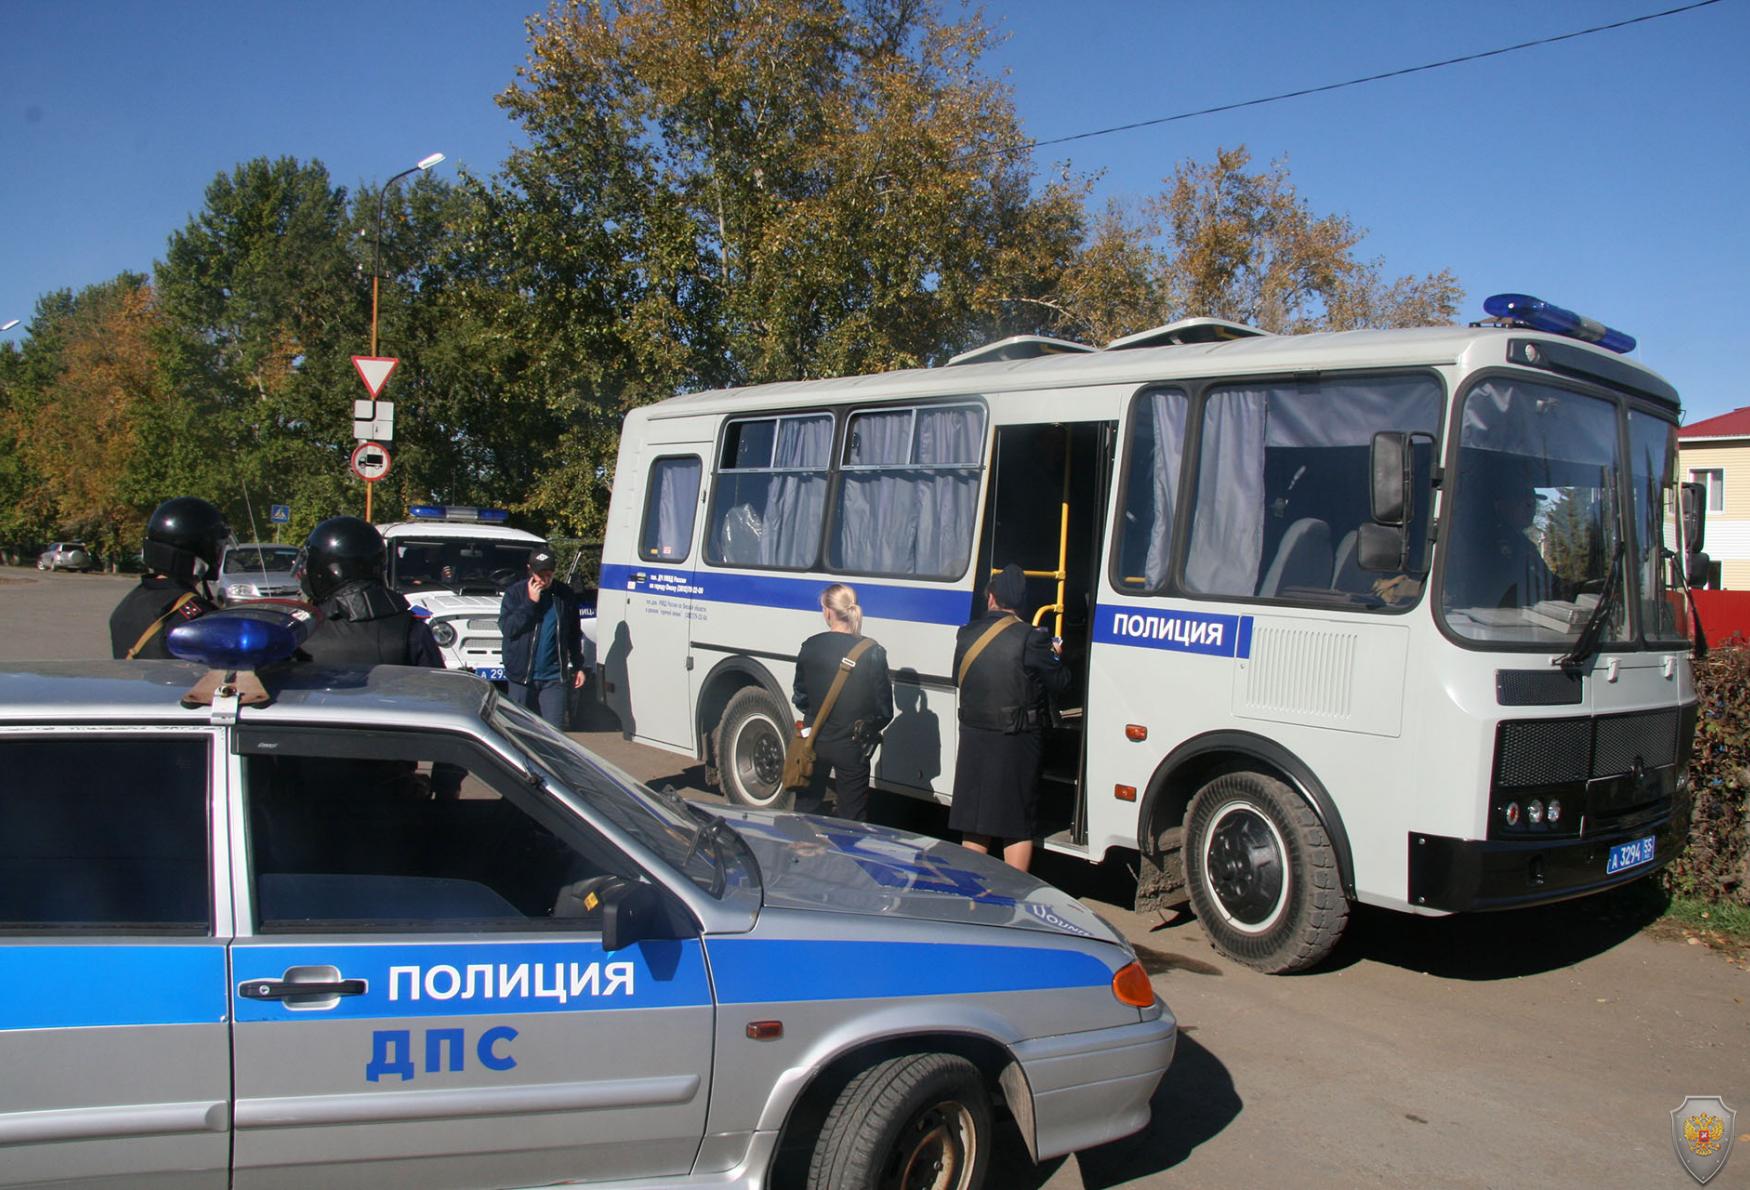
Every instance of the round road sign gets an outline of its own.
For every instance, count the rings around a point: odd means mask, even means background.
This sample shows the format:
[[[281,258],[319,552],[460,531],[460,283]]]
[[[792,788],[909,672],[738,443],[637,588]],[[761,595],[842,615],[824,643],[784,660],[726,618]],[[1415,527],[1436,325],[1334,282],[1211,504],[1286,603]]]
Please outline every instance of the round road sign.
[[[349,463],[352,471],[360,478],[368,483],[374,483],[386,477],[391,470],[391,459],[386,447],[374,441],[363,441],[356,446],[350,457]]]

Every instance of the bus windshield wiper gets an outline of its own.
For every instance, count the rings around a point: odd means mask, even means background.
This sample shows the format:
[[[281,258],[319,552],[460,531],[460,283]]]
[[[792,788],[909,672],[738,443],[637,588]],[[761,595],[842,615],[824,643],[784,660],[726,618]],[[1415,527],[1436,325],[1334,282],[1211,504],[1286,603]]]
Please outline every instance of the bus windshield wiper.
[[[1598,651],[1600,638],[1619,596],[1621,571],[1624,555],[1624,542],[1618,540],[1605,580],[1605,586],[1598,602],[1569,652],[1556,659],[1554,663],[1565,671],[1576,670]]]

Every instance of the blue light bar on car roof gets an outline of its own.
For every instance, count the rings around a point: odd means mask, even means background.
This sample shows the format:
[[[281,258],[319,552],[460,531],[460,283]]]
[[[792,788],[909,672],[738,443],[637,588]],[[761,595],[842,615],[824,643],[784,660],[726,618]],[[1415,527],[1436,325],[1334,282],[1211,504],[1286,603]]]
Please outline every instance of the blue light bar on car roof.
[[[1626,353],[1635,350],[1636,341],[1633,337],[1594,320],[1528,295],[1518,294],[1496,294],[1484,300],[1484,309],[1491,316],[1519,326],[1565,336],[1592,343],[1618,353]]]
[[[508,511],[503,509],[468,506],[420,505],[409,506],[409,517],[416,520],[436,520],[458,522],[503,523],[508,521]]]
[[[311,606],[291,601],[275,601],[271,604],[245,605],[174,626],[167,635],[167,647],[174,656],[218,669],[251,670],[291,658],[319,621],[319,614]]]

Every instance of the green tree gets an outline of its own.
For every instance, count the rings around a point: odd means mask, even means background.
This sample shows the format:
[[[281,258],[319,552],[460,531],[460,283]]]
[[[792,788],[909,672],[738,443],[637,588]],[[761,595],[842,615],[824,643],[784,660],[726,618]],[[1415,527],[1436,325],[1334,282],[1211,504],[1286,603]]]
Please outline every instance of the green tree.
[[[1386,280],[1382,262],[1356,255],[1365,233],[1343,215],[1315,215],[1293,187],[1286,164],[1279,161],[1260,172],[1249,172],[1250,154],[1244,147],[1218,151],[1214,162],[1182,162],[1161,193],[1145,201],[1136,214],[1114,204],[1095,222],[1087,243],[1049,300],[1058,332],[1100,342],[1181,318],[1206,316],[1230,319],[1277,333],[1439,324],[1453,319],[1461,292],[1450,270]]]
[[[573,533],[595,532],[604,511],[620,419],[629,406],[691,389],[929,364],[994,334],[1034,328],[1043,318],[1023,297],[1042,292],[1074,253],[1081,234],[1078,188],[1055,182],[1036,195],[1008,90],[976,70],[991,34],[976,18],[951,23],[927,0],[777,0],[752,6],[723,0],[573,0],[532,21],[529,63],[500,99],[528,140],[479,191],[467,239],[483,246],[492,291],[475,290],[480,325],[503,337],[500,378],[551,418],[553,459],[536,474],[527,505]]]

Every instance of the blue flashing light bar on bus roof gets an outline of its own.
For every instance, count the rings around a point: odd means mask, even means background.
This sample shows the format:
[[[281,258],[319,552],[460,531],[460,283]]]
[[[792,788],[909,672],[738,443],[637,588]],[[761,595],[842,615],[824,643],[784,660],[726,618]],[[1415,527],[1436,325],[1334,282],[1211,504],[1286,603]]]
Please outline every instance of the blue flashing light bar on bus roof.
[[[1527,328],[1560,335],[1595,344],[1617,353],[1626,353],[1635,350],[1636,341],[1633,337],[1594,320],[1528,295],[1508,293],[1489,296],[1484,302],[1484,309],[1490,316]]]
[[[224,670],[254,669],[291,658],[319,621],[315,609],[289,601],[276,601],[276,606],[243,606],[174,626],[167,635],[167,647],[174,656]]]
[[[409,507],[409,518],[416,520],[433,520],[478,523],[504,523],[508,521],[508,509],[420,504]]]

